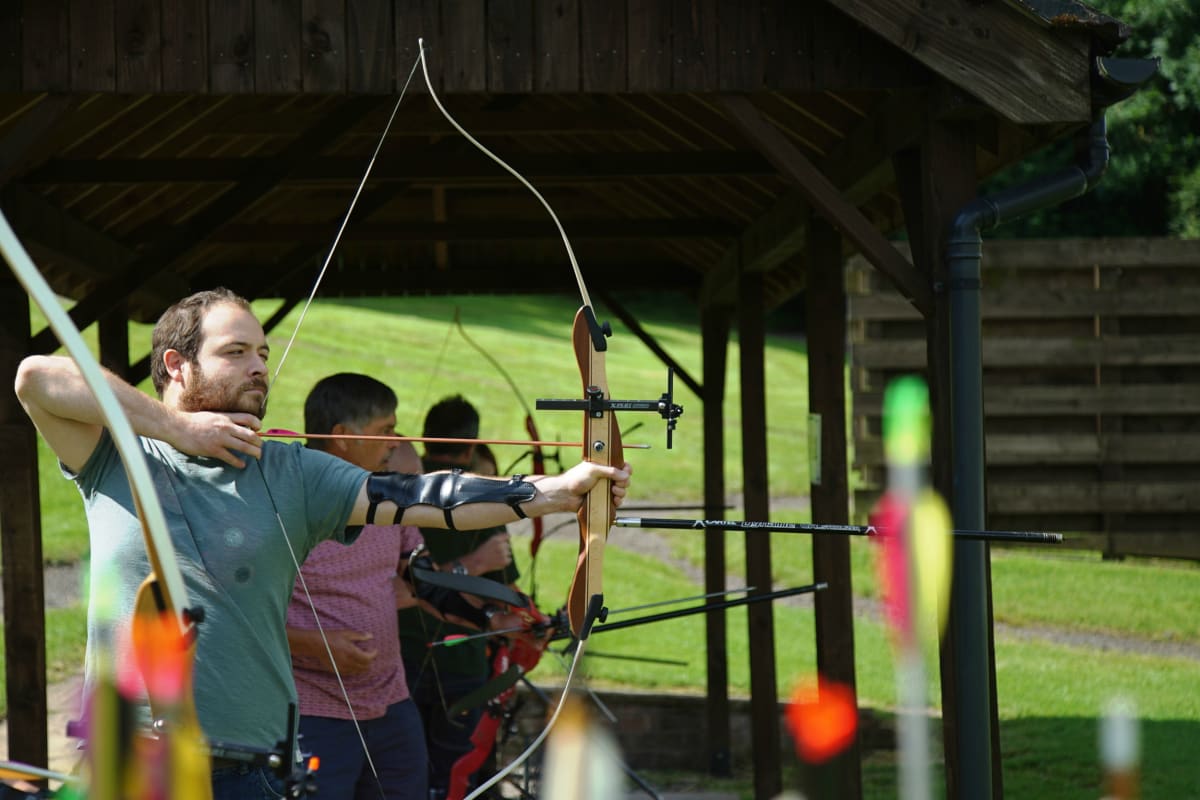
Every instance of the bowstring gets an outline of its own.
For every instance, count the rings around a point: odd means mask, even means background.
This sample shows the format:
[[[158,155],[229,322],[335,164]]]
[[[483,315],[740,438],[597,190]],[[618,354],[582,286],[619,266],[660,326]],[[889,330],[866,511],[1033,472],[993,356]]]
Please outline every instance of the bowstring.
[[[562,694],[556,707],[548,722],[539,734],[533,741],[519,756],[466,796],[463,800],[475,800],[513,772],[516,768],[522,765],[542,744],[554,727],[564,707],[568,692],[582,658],[587,640],[578,640],[578,644],[563,686]]]
[[[418,38],[419,59],[425,81],[433,101],[446,120],[463,136],[479,150],[525,186],[538,200],[550,216],[558,230],[565,246],[576,280],[583,304],[590,307],[592,304],[575,254],[559,217],[539,190],[522,175],[479,141],[456,121],[445,108],[433,87],[427,67],[423,38]]]
[[[387,797],[372,757],[369,751],[362,728],[349,696],[326,633],[302,572],[300,562],[293,546],[285,524],[272,495],[258,459],[252,459],[256,464],[274,514],[285,541],[302,589],[313,615],[320,637],[358,738],[361,744],[367,764],[374,778],[381,798]]]
[[[371,173],[413,78],[418,64],[423,62],[423,54],[418,54],[408,75],[370,159],[339,227],[293,330],[281,356],[274,375],[268,386],[268,395],[278,378],[292,346],[295,342],[302,324],[321,284]]]
[[[284,364],[316,295],[381,151],[416,71],[417,66],[422,60],[420,53],[415,60],[348,206],[291,335],[284,349],[264,397],[264,404],[279,378]],[[354,710],[327,636],[301,570],[301,565],[284,522],[258,459],[254,459],[278,525],[283,536],[302,588],[316,623],[319,634],[363,750],[366,761],[374,779],[381,798],[386,796],[382,783],[366,742],[362,727]]]

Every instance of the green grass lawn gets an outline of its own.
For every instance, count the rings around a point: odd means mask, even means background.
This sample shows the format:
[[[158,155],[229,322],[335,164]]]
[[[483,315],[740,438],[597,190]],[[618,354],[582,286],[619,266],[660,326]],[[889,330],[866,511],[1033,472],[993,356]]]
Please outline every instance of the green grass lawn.
[[[425,408],[447,393],[463,392],[483,413],[482,437],[520,437],[524,412],[505,380],[451,328],[457,307],[469,332],[511,371],[527,404],[540,397],[575,397],[581,388],[568,337],[576,302],[566,298],[458,297],[323,303],[313,308],[274,388],[266,426],[302,430],[302,399],[316,380],[334,371],[363,371],[391,383],[400,397],[399,429],[417,434]],[[1096,742],[1097,715],[1112,696],[1130,697],[1141,711],[1144,752],[1143,798],[1196,796],[1200,778],[1192,753],[1200,725],[1200,662],[1073,647],[1000,635],[996,646],[1005,779],[1009,796],[1025,798],[1093,798],[1099,796]],[[1002,623],[1166,641],[1200,642],[1200,570],[1192,564],[1101,561],[1098,556],[1030,549],[993,551],[995,617]],[[766,355],[770,494],[800,508],[808,491],[806,360],[802,341],[772,335]],[[595,659],[588,664],[589,678],[601,685],[696,691],[705,686],[703,622],[695,618],[598,636],[591,646],[597,651],[677,658],[685,667]],[[676,380],[677,400],[685,406],[672,451],[665,450],[662,422],[654,415],[621,417],[627,440],[654,444],[651,451],[629,451],[636,470],[632,502],[696,502],[702,493],[700,403]],[[698,592],[679,569],[640,555],[610,547],[604,572],[608,606],[622,607]],[[78,493],[44,450],[41,465],[43,540],[47,560],[73,561],[86,557],[87,539]],[[665,367],[616,321],[607,368],[612,395],[620,399],[656,399],[665,387]],[[863,703],[886,715],[896,700],[888,635],[878,623],[859,619],[855,628],[859,688]],[[630,305],[648,329],[679,362],[701,381],[698,323],[679,303],[650,297]],[[775,610],[777,661],[781,695],[814,670],[812,613],[804,608],[781,603]],[[48,614],[48,649],[52,675],[66,674],[81,663],[83,611],[71,610]],[[571,533],[548,540],[538,572],[539,603],[552,611],[566,590],[575,544]],[[773,567],[777,587],[812,582],[810,537],[773,534]],[[731,347],[726,405],[726,472],[730,497],[740,493],[741,458],[737,343]],[[744,611],[729,612],[731,691],[745,694],[749,685]],[[871,542],[854,538],[851,549],[855,595],[871,599],[876,593]],[[863,766],[869,797],[895,796],[895,766],[888,755],[875,754]],[[581,426],[573,413],[535,412],[542,437],[577,437]],[[701,563],[702,539],[687,532],[665,532],[676,557]],[[729,571],[744,575],[743,535],[726,537]],[[298,313],[294,312],[271,336],[273,360],[278,363]],[[131,355],[139,358],[147,349],[149,328],[140,326],[131,332]],[[777,519],[807,522],[807,511],[780,510]],[[516,447],[499,456],[504,467],[524,452]],[[538,669],[551,681],[557,668],[546,658]],[[260,319],[271,315],[275,303],[257,304]],[[574,463],[578,454],[563,451],[564,464]],[[939,697],[935,675],[928,696]]]
[[[1020,798],[1099,798],[1100,773],[1097,761],[1098,718],[1108,703],[1117,696],[1133,701],[1140,712],[1144,745],[1143,798],[1196,797],[1200,770],[1194,759],[1194,737],[1200,733],[1200,661],[1104,651],[998,636],[997,673],[1005,783],[1008,796]],[[603,653],[679,659],[685,666],[602,659],[588,662],[588,676],[596,685],[702,691],[705,684],[704,627],[699,616],[592,637],[589,647]],[[1026,569],[1035,574],[1044,556],[1005,553],[995,558],[997,616],[1022,617],[1040,602],[1059,604],[1071,596],[1100,598],[1117,578],[1108,568],[1129,570],[1128,580],[1141,589],[1141,604],[1164,610],[1181,591],[1195,596],[1200,579],[1194,569],[1062,559],[1072,573],[1061,588],[1046,583],[1040,596],[1006,596],[1013,583],[1027,580]],[[697,591],[678,571],[645,557],[610,547],[606,553],[605,594],[610,608],[634,605],[666,596],[684,596]],[[862,704],[886,715],[895,707],[895,678],[890,643],[881,623],[860,619],[855,624],[856,670]],[[780,603],[774,610],[778,691],[785,698],[797,681],[815,674],[813,615],[810,610]],[[730,686],[735,695],[749,695],[749,669],[745,611],[729,611]],[[565,592],[576,546],[563,542],[549,542],[539,559],[538,577],[543,607],[554,607],[549,575],[561,575],[559,592]],[[895,764],[891,753],[872,753],[863,765],[867,797],[895,797]],[[1117,605],[1099,601],[1097,609],[1076,601],[1075,607],[1086,628],[1138,637],[1146,630],[1122,625],[1120,614],[1101,625],[1102,615]],[[561,681],[563,669],[546,658],[539,667],[539,680]],[[793,546],[775,546],[781,563],[795,551],[808,551],[808,541],[792,536]],[[868,541],[855,551],[856,574],[870,571]],[[935,675],[930,676],[929,696],[936,707],[941,692]],[[779,586],[810,581],[811,577],[779,578]],[[1065,612],[1055,624],[1074,631]],[[796,565],[780,564],[777,571],[791,573]],[[1178,620],[1186,629],[1195,620]],[[1163,612],[1175,622],[1174,610]],[[940,758],[940,743],[932,751]]]

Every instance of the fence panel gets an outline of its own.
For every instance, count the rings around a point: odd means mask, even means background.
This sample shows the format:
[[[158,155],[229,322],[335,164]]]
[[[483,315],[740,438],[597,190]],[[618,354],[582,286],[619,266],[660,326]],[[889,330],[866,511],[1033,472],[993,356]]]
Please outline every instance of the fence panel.
[[[983,261],[982,311],[988,526],[995,529],[1059,530],[1069,534],[1070,545],[1106,553],[1200,559],[1200,240],[1132,239],[985,241]],[[848,264],[855,465],[863,480],[854,497],[860,516],[873,505],[885,481],[880,422],[882,390],[891,377],[925,370],[924,326],[918,314],[859,256]]]

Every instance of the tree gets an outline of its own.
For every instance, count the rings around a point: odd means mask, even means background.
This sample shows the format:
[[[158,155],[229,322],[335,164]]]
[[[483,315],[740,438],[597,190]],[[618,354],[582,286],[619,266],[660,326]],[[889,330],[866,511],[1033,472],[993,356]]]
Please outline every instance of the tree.
[[[1200,91],[1200,3],[1183,0],[1091,0],[1094,7],[1129,24],[1133,33],[1114,55],[1120,57],[1161,58],[1160,73],[1132,97],[1107,110],[1112,157],[1107,174],[1090,193],[1065,204],[1006,224],[995,235],[1012,237],[1107,236],[1134,235],[1200,237]],[[1062,141],[994,177],[982,190],[987,192],[1014,185],[1073,162],[1072,142]]]

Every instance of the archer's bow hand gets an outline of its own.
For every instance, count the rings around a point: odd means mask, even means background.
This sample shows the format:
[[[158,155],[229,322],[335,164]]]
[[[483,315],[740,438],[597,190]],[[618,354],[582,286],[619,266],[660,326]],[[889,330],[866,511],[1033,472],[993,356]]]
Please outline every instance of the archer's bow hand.
[[[627,461],[621,468],[585,461],[576,465],[560,475],[548,476],[537,481],[536,486],[558,510],[575,512],[581,507],[584,498],[596,483],[602,480],[609,480],[613,506],[618,507],[623,503],[630,481],[632,466]]]
[[[224,413],[198,411],[194,412],[177,412],[177,424],[173,427],[169,441],[175,448],[188,455],[212,457],[239,468],[244,467],[246,462],[241,456],[248,456],[256,459],[261,457],[262,441],[257,432],[261,427],[261,420],[252,414],[244,413]]]

